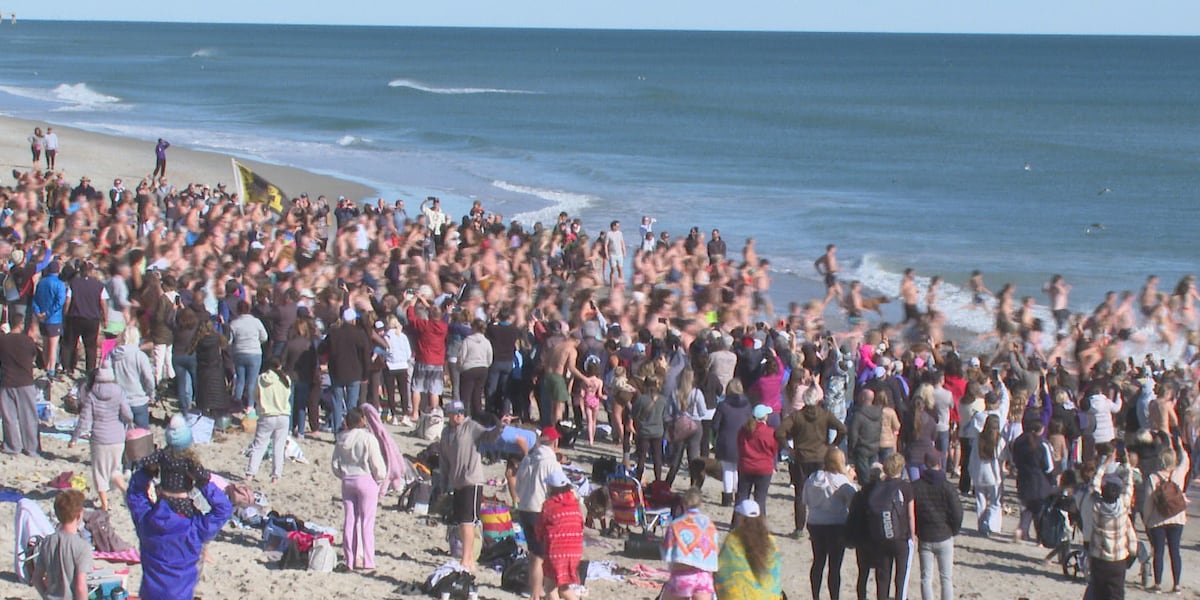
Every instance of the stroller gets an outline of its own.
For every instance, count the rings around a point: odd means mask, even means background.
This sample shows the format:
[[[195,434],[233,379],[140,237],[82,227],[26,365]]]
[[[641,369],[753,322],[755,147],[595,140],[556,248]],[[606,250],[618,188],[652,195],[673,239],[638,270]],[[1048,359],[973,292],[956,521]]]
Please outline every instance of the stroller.
[[[1045,499],[1036,516],[1036,531],[1039,544],[1052,550],[1047,559],[1057,556],[1063,575],[1072,580],[1087,580],[1088,556],[1081,544],[1076,547],[1073,543],[1076,538],[1082,536],[1081,516],[1073,496],[1056,494]]]

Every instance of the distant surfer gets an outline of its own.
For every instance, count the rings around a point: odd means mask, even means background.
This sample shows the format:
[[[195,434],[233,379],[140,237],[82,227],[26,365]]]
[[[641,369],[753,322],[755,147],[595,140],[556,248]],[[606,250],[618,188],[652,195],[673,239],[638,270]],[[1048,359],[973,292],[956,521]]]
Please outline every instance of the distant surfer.
[[[837,278],[839,272],[839,268],[836,256],[837,247],[833,244],[828,244],[824,254],[814,261],[814,268],[817,272],[823,278],[827,291],[826,295],[823,301],[823,306],[827,306],[829,302],[833,299],[841,296],[842,290]]]
[[[1024,166],[1024,170],[1027,171],[1032,171],[1032,167],[1031,163],[1025,161]]]
[[[1111,188],[1105,187],[1098,192],[1097,196],[1101,196],[1107,193],[1108,193],[1112,192]]]
[[[153,178],[157,178],[161,176],[166,176],[167,170],[167,161],[166,150],[170,147],[170,143],[159,137],[155,150],[156,158],[156,165],[151,176]]]

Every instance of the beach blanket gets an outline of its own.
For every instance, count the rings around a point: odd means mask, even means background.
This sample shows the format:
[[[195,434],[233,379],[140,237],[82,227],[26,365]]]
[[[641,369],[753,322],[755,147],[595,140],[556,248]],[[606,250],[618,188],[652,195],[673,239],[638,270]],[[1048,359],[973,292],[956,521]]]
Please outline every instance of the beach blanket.
[[[93,558],[97,560],[102,560],[108,562],[128,564],[139,564],[141,561],[139,552],[137,548],[129,548],[119,552],[111,552],[93,551]]]
[[[394,440],[384,426],[379,413],[375,407],[369,404],[361,405],[369,429],[379,442],[387,468],[387,472],[379,488],[379,497],[383,498],[389,490],[395,489],[402,492],[404,487],[405,462]]]

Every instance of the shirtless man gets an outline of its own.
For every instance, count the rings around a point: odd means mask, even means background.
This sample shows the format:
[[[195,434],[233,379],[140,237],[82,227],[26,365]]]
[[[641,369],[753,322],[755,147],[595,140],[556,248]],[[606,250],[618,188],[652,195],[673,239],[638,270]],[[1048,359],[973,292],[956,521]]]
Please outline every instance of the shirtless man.
[[[915,271],[911,268],[906,268],[904,272],[899,294],[903,304],[904,316],[904,323],[914,322],[920,320],[920,312],[917,305],[919,298],[919,292],[915,282]]]
[[[1050,297],[1052,314],[1055,320],[1057,332],[1066,332],[1066,327],[1069,322],[1070,312],[1068,308],[1069,300],[1070,285],[1066,283],[1061,275],[1055,274],[1044,288],[1045,292]]]
[[[863,316],[865,310],[862,299],[862,287],[860,282],[856,280],[852,282],[844,300],[844,307],[847,312],[848,322],[854,329],[865,323]]]
[[[1161,297],[1157,287],[1159,283],[1159,278],[1155,275],[1149,275],[1139,294],[1139,304],[1142,315],[1148,319],[1152,319],[1161,303]]]
[[[562,419],[571,398],[567,379],[568,375],[572,377],[581,378],[585,376],[576,368],[580,334],[575,331],[562,342],[546,350],[545,371],[542,377],[540,413],[541,426],[546,426],[556,423]],[[548,420],[546,416],[552,416],[552,420]]]
[[[814,262],[814,268],[817,272],[823,278],[827,291],[826,295],[822,303],[823,307],[828,305],[831,300],[838,297],[842,294],[842,289],[837,279],[839,268],[836,256],[837,247],[833,244],[829,244],[826,248],[825,253]]]
[[[758,269],[754,270],[752,275],[754,291],[752,300],[753,302],[753,310],[758,311],[760,315],[765,315],[766,321],[773,322],[775,316],[774,309],[774,305],[769,293],[770,289],[771,281],[768,271],[770,266],[769,260],[765,259],[760,259]]]
[[[971,276],[967,283],[968,288],[972,294],[972,301],[962,308],[979,309],[986,309],[986,304],[985,295],[994,295],[984,284],[982,271],[975,270],[971,272]]]

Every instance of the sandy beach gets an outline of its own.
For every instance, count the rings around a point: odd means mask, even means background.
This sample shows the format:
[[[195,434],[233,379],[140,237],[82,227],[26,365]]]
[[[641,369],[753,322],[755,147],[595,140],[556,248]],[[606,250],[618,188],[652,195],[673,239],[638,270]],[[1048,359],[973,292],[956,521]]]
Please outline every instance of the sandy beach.
[[[410,588],[447,560],[444,526],[427,524],[427,519],[397,510],[395,493],[383,501],[377,523],[378,569],[369,573],[321,574],[279,569],[260,547],[261,532],[227,526],[209,548],[214,562],[205,566],[196,594],[202,598],[412,598],[421,596]],[[966,599],[1064,599],[1081,597],[1083,584],[1064,580],[1057,568],[1041,564],[1046,550],[1032,545],[979,537],[973,533],[975,517],[968,502],[963,533],[956,538],[955,573],[956,597]],[[257,482],[254,487],[268,496],[272,509],[340,530],[342,511],[339,483],[329,471],[333,436],[323,433],[320,439],[301,442],[308,464],[289,462],[280,483]],[[49,510],[51,495],[35,491],[39,484],[66,470],[89,473],[86,442],[68,450],[65,441],[43,437],[46,460],[6,457],[0,460],[2,486],[24,491]],[[214,443],[195,447],[207,466],[230,480],[240,480],[247,460],[241,456],[253,436],[233,430],[227,435],[218,434]],[[785,590],[791,598],[808,598],[808,572],[812,557],[808,541],[780,537],[785,573]],[[781,537],[791,531],[791,490],[784,467],[774,477],[768,511],[772,532]],[[625,568],[640,564],[658,568],[662,563],[624,558],[621,540],[605,538],[589,528],[586,533],[585,560],[612,561]],[[615,581],[590,581],[587,585],[590,598],[653,599],[658,590]],[[1191,525],[1184,533],[1185,598],[1200,598],[1200,574],[1193,568],[1199,536]],[[575,464],[589,473],[594,457],[618,454],[610,443],[565,451]],[[500,573],[480,569],[480,598],[506,599],[518,597],[500,589]],[[717,482],[709,480],[705,486],[706,510],[725,530],[732,511],[718,507],[719,491]],[[112,513],[113,526],[125,540],[137,543],[124,501],[115,501]],[[0,598],[37,598],[32,589],[18,584],[8,572],[0,583]],[[842,598],[853,598],[856,569],[853,550],[847,552],[843,569]],[[414,454],[425,445],[408,431],[394,426],[391,431],[403,453]],[[911,599],[920,597],[919,565],[914,557],[909,589]],[[1150,597],[1136,588],[1136,568],[1129,573],[1129,598]],[[13,548],[12,529],[0,527],[0,547]],[[0,521],[11,522],[14,503],[0,504]],[[136,593],[140,570],[136,565],[130,567],[131,592]],[[486,468],[488,478],[502,478],[502,464],[494,464]],[[1016,526],[1016,515],[1005,515],[1005,534]],[[686,473],[675,482],[678,491],[687,487]],[[501,489],[488,485],[486,495],[505,495]],[[323,596],[314,595],[313,589],[324,589]],[[1011,480],[1006,491],[1013,492]]]
[[[127,188],[133,189],[142,178],[149,176],[154,167],[154,142],[102,134],[51,124],[61,140],[56,169],[65,173],[68,182],[77,183],[82,176],[89,176],[96,188],[107,193],[114,179],[121,178]],[[293,197],[305,192],[314,198],[323,194],[335,202],[338,196],[361,200],[374,199],[375,191],[365,185],[293,168],[238,158],[240,162],[278,186]],[[168,149],[168,180],[177,186],[195,182],[213,185],[220,183],[233,184],[233,173],[229,155],[177,146]],[[31,157],[27,140],[36,126],[46,129],[48,123],[0,116],[0,182],[11,182],[12,169],[27,170],[31,167]]]
[[[261,532],[227,526],[209,548],[212,562],[205,566],[196,594],[202,598],[419,598],[412,585],[421,583],[433,569],[449,560],[444,526],[429,524],[427,519],[398,511],[394,494],[384,501],[377,523],[378,567],[374,572],[321,574],[280,570],[260,547]],[[1042,564],[1046,549],[974,535],[973,501],[965,503],[964,533],[956,539],[956,597],[967,599],[1064,599],[1081,597],[1084,585],[1064,579],[1055,567]],[[268,496],[271,510],[341,530],[342,506],[339,483],[330,470],[333,436],[321,433],[320,439],[300,442],[308,463],[288,463],[283,480],[273,485],[259,480],[254,487]],[[108,136],[55,126],[61,140],[60,165],[71,181],[85,174],[105,188],[117,176],[133,184],[153,166],[153,143]],[[0,459],[0,486],[31,496],[49,511],[52,494],[38,488],[64,470],[90,475],[86,442],[70,450],[63,439],[43,436],[44,460],[5,456]],[[295,196],[302,192],[367,199],[373,191],[361,185],[284,167],[244,161],[248,165]],[[231,181],[228,155],[171,147],[168,177],[175,183]],[[230,480],[240,481],[247,461],[242,454],[253,436],[233,430],[196,449],[207,467]],[[811,553],[808,541],[780,537],[785,569],[785,589],[792,598],[807,598]],[[3,117],[0,122],[0,167],[28,169],[29,157],[25,137],[40,123]],[[767,512],[773,533],[785,537],[792,529],[792,494],[783,465],[775,474]],[[640,564],[659,569],[660,562],[624,558],[622,542],[588,529],[585,558],[628,568]],[[625,581],[588,581],[589,598],[655,598],[657,585],[641,586]],[[612,444],[566,450],[573,463],[587,473],[595,457],[619,455]],[[499,588],[500,573],[480,569],[480,598],[503,599],[518,597]],[[116,500],[111,514],[117,533],[128,542],[137,543],[125,502]],[[705,510],[726,528],[732,510],[718,507],[719,490],[716,481],[707,482]],[[36,594],[7,571],[0,579],[0,598],[36,598]],[[854,598],[855,568],[853,551],[848,551],[843,569],[842,598]],[[425,445],[404,428],[391,428],[402,451],[413,456]],[[1185,563],[1194,566],[1200,535],[1193,525],[1184,532]],[[1192,567],[1184,573],[1185,598],[1200,598],[1200,574]],[[919,597],[919,567],[914,556],[909,588],[910,597]],[[0,547],[13,548],[13,529],[0,527]],[[141,570],[135,565],[129,567],[130,592],[137,593]],[[12,522],[14,503],[0,503],[0,521]],[[1137,570],[1130,570],[1130,598],[1149,596],[1133,585]],[[487,466],[488,478],[502,479],[502,464]],[[1004,532],[1010,534],[1017,521],[1014,513],[1006,517]],[[61,384],[52,393],[58,406],[65,389]],[[676,481],[677,492],[688,486],[686,473]],[[486,495],[507,495],[498,487],[488,486]],[[154,428],[161,445],[161,427]],[[1005,491],[1014,492],[1009,480]],[[163,419],[161,408],[154,417]],[[57,418],[70,418],[60,411]]]

